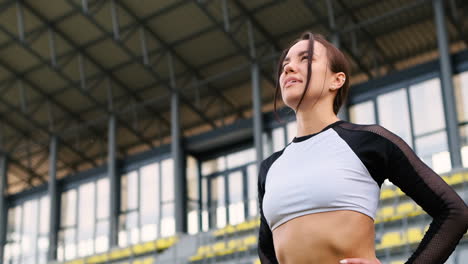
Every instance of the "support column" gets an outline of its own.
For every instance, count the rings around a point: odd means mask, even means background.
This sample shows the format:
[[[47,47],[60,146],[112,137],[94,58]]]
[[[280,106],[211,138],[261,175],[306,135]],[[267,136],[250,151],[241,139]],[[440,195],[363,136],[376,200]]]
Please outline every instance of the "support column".
[[[50,141],[49,162],[49,174],[48,191],[50,207],[49,236],[48,262],[54,262],[57,258],[57,245],[59,226],[59,201],[57,189],[56,175],[57,155],[57,149],[58,141],[57,136],[52,136]]]
[[[111,114],[109,118],[108,131],[108,174],[110,186],[110,213],[109,248],[112,248],[118,246],[118,221],[119,213],[120,197],[119,178],[116,172],[116,118],[114,114]]]
[[[449,48],[449,40],[447,34],[447,28],[444,15],[444,6],[442,0],[432,0],[435,16],[435,20],[439,53],[440,57],[440,66],[442,91],[444,110],[447,132],[448,146],[451,157],[452,168],[461,168],[462,166],[460,143],[460,136],[456,111],[456,103],[454,93],[454,88],[452,74],[452,67]]]
[[[173,159],[174,169],[174,203],[175,209],[174,213],[175,221],[175,227],[176,233],[187,233],[187,206],[186,173],[186,167],[182,145],[181,137],[179,95],[176,86],[172,55],[168,54],[168,62],[170,75],[171,95],[171,151]]]
[[[260,168],[261,163],[263,160],[263,144],[262,133],[263,129],[262,110],[261,92],[260,79],[260,67],[256,58],[256,53],[255,44],[252,25],[249,19],[247,22],[250,51],[250,55],[252,59],[251,71],[252,89],[253,116],[254,142],[256,152],[257,172]]]
[[[333,4],[332,0],[328,0],[326,1],[328,13],[329,27],[332,32],[331,41],[331,42],[336,48],[340,49],[340,36],[336,28],[336,22],[334,12]],[[347,102],[344,102],[337,115],[339,119],[344,120],[349,120],[349,116],[348,109],[346,105]],[[350,78],[350,76],[346,76],[346,78]]]
[[[199,201],[198,202],[199,208],[198,215],[199,227],[199,231],[202,232],[203,230],[203,209],[205,205],[203,203],[203,196],[204,196],[203,192],[203,188],[202,183],[203,185],[202,177],[203,179],[202,172],[202,163],[197,156],[196,161],[197,159],[197,164],[198,184],[198,197]]]
[[[6,239],[7,221],[8,221],[7,216],[7,210],[6,199],[7,191],[6,193],[7,187],[7,158],[6,154],[0,151],[0,263],[4,262],[3,261],[4,255],[4,247],[6,243]]]

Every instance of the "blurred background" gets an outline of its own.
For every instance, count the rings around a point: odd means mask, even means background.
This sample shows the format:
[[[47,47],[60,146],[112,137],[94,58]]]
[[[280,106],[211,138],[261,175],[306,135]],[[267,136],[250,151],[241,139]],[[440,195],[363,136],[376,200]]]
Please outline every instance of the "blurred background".
[[[322,34],[345,53],[352,65],[350,98],[338,116],[342,119],[361,124],[379,124],[400,136],[412,147],[419,157],[453,187],[466,202],[468,197],[468,1],[458,0],[191,0],[0,0],[0,263],[140,263],[258,263],[257,240],[259,222],[257,196],[257,168],[261,161],[290,142],[296,133],[294,112],[278,100],[281,123],[275,120],[273,110],[276,65],[281,51],[307,30]],[[386,181],[383,186],[376,221],[376,254],[383,264],[403,264],[421,240],[432,218],[395,186]],[[457,264],[468,263],[467,234],[446,263]]]

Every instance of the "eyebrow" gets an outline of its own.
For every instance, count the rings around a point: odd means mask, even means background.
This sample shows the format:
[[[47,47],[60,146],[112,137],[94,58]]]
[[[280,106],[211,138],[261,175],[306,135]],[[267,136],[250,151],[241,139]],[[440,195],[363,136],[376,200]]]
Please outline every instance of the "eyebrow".
[[[304,50],[306,51],[302,51],[297,54],[298,57],[308,53],[308,50]],[[290,61],[290,59],[291,58],[287,57],[283,60],[283,63],[286,62]]]

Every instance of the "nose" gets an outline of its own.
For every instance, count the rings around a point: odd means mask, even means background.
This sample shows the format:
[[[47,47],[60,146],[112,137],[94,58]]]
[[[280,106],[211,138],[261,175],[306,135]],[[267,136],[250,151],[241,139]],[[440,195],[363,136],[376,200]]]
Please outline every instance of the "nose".
[[[293,62],[289,62],[284,68],[284,73],[291,72],[295,72],[296,70],[296,66]]]

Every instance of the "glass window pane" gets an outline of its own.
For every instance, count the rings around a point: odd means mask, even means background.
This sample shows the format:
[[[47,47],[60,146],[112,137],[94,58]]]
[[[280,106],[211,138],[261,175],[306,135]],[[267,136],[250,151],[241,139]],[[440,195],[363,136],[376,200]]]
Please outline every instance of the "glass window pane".
[[[37,263],[40,264],[46,264],[47,262],[47,253],[49,244],[49,240],[47,236],[42,236],[38,238],[38,257],[37,255],[38,260]]]
[[[167,159],[162,162],[162,186],[164,186],[164,188],[162,188],[162,200],[163,202],[168,201],[173,201],[174,199],[174,183],[173,164],[173,160],[171,159]]]
[[[198,209],[198,204],[195,202],[191,202],[189,203],[188,204],[188,229],[188,233],[190,234],[194,234],[198,232],[199,222]]]
[[[208,216],[208,182],[207,178],[203,177],[202,180],[201,185],[202,183],[202,225],[203,231],[207,231],[208,229],[209,224],[208,221],[209,221]]]
[[[40,220],[39,229],[39,233],[42,235],[47,235],[49,231],[50,205],[50,200],[48,195],[44,195],[40,200],[40,214],[39,216]]]
[[[463,167],[468,167],[468,125],[465,125],[460,127],[460,139],[461,137],[460,143],[462,147],[461,146],[461,151]]]
[[[440,79],[436,78],[413,85],[409,88],[410,94],[414,131],[415,135],[419,135],[433,131],[445,128],[445,122],[440,83]]]
[[[237,224],[243,222],[245,219],[244,207],[243,192],[243,176],[241,171],[237,171],[229,174],[229,204],[229,224]]]
[[[415,142],[416,142],[417,155],[429,166],[436,172],[439,173],[447,172],[451,170],[451,165],[450,156],[448,150],[447,138],[445,132],[442,132],[434,134],[428,136],[417,138]]]
[[[95,217],[95,188],[94,181],[90,183],[80,185],[78,192],[79,194],[79,198],[78,205],[79,210],[78,233],[78,256],[84,256],[89,255],[93,253],[93,247],[94,249],[93,241]]]
[[[211,180],[211,207],[213,215],[212,218],[216,223],[216,227],[222,227],[226,225],[226,219],[225,186],[224,176],[222,175]]]
[[[224,156],[211,160],[202,162],[202,175],[208,175],[217,172],[224,171],[226,167],[225,161],[225,157]]]
[[[102,220],[104,221],[99,221],[96,226],[96,231],[95,248],[95,252],[97,253],[104,252],[108,250],[108,245],[109,222],[106,220]]]
[[[76,258],[77,254],[76,253],[76,230],[74,229],[67,229],[63,231],[64,250],[65,260],[70,260],[74,258]]]
[[[267,156],[271,155],[270,150],[270,143],[269,137],[267,132],[263,132],[262,135],[262,141],[263,153],[263,157],[269,157]]]
[[[108,178],[104,178],[97,181],[97,190],[96,194],[97,198],[97,219],[104,219],[109,217],[109,194],[110,196],[109,189],[110,187]]]
[[[273,141],[273,151],[275,152],[280,150],[284,148],[285,144],[285,131],[284,127],[279,127],[274,129],[273,129],[272,133]]]
[[[188,156],[187,161],[187,173],[186,171],[187,179],[188,195],[188,199],[195,200],[199,200],[198,195],[199,197],[198,190],[198,170],[197,161],[194,157],[190,156]]]
[[[255,161],[256,155],[256,151],[253,147],[248,149],[244,150],[234,153],[228,155],[227,157],[227,161],[228,169],[235,168],[253,161]]]
[[[24,203],[24,209],[23,230],[21,240],[22,253],[23,261],[26,262],[34,262],[37,246],[38,218],[38,200],[31,200]]]
[[[376,124],[374,110],[374,105],[373,101],[368,101],[361,103],[357,104],[350,107],[350,121],[354,123],[361,124]]]
[[[249,210],[249,216],[256,216],[258,212],[258,188],[257,184],[258,180],[257,172],[257,168],[256,164],[252,164],[247,167],[248,188]]]
[[[62,202],[61,200],[62,208],[61,227],[74,226],[76,222],[76,190],[73,189],[63,193],[62,196]]]
[[[138,173],[135,171],[131,171],[133,172],[127,173],[127,197],[125,197],[127,201],[127,210],[137,209],[138,205]]]
[[[140,201],[140,209],[141,223],[143,226],[149,224],[156,224],[157,222],[159,207],[159,163],[153,163],[145,166],[140,169],[141,184]]]
[[[139,242],[140,240],[139,233],[138,214],[137,212],[132,212],[127,215],[126,229],[129,235],[129,243],[131,244],[135,244]]]
[[[242,172],[240,171],[236,171],[234,172],[229,174],[229,202],[232,203],[243,202],[243,185]]]
[[[399,89],[399,90],[378,96],[377,100],[380,125],[391,131],[403,139],[408,145],[412,146],[412,139],[410,126],[406,92],[405,93],[405,89]],[[398,108],[393,106],[398,105]]]
[[[153,240],[157,238],[158,229],[158,225],[156,223],[152,224],[147,224],[141,227],[141,241],[143,242]]]
[[[292,139],[296,136],[297,130],[296,125],[297,127],[297,123],[296,121],[292,121],[287,124],[287,137],[288,143],[292,141]]]
[[[174,209],[174,203],[165,203],[167,204],[163,204],[162,209],[161,230],[161,236],[164,237],[171,236],[175,234],[175,230]]]
[[[464,72],[454,76],[455,97],[456,101],[457,110],[458,116],[458,120],[461,122],[468,121],[468,72]]]
[[[7,233],[8,253],[4,256],[13,261],[18,259],[21,255],[21,246],[20,248],[21,236],[22,230],[21,229],[22,223],[21,225],[22,215],[22,206],[16,206],[8,210],[8,227]]]

